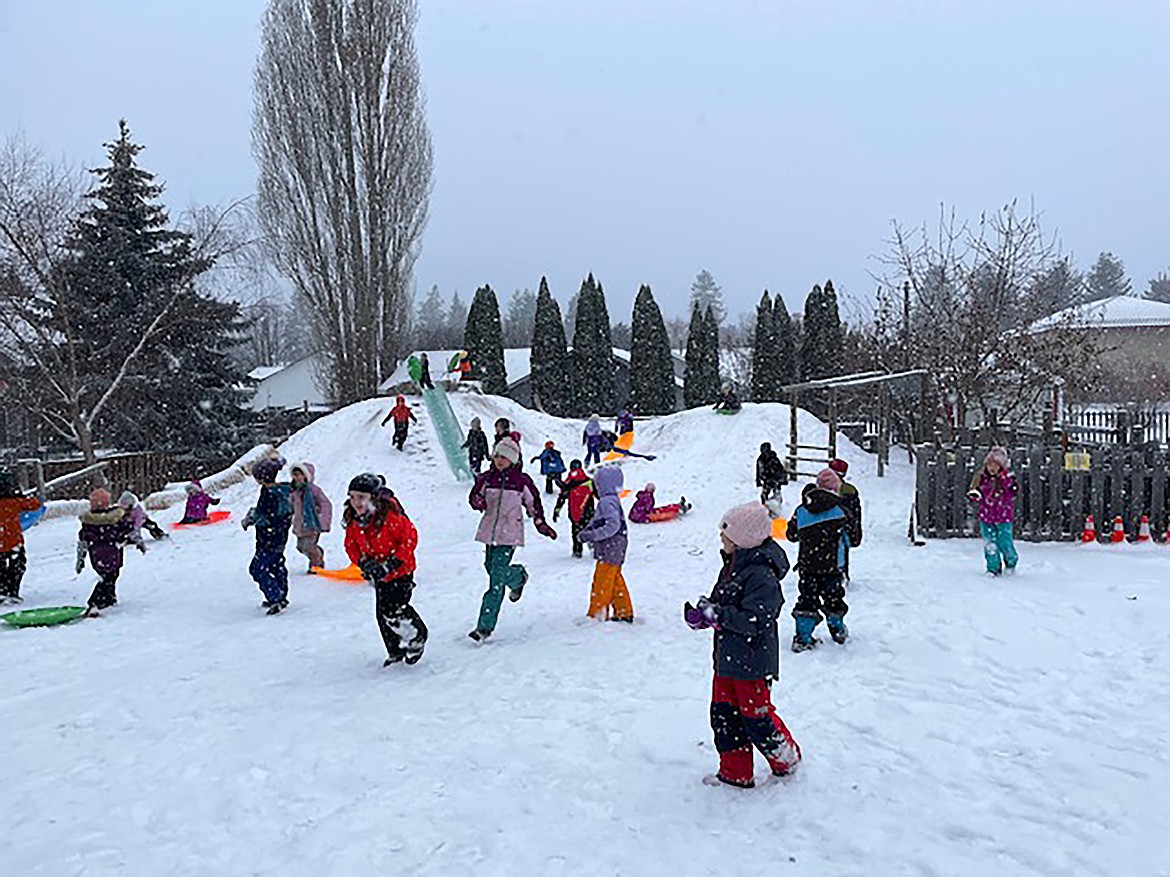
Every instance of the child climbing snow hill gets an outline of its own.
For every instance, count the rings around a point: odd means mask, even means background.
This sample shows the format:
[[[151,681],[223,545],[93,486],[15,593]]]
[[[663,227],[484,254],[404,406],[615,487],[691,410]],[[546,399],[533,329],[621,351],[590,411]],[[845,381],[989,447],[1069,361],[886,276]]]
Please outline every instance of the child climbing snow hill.
[[[729,509],[720,523],[722,567],[709,597],[699,598],[697,606],[684,605],[684,618],[691,628],[715,630],[713,649],[714,678],[709,716],[721,767],[711,781],[748,789],[754,786],[753,746],[763,754],[774,775],[783,776],[795,769],[802,752],[771,702],[770,685],[779,678],[779,646],[778,619],[784,601],[780,582],[790,567],[783,549],[771,539],[771,518],[763,504],[750,503]]]
[[[291,483],[276,483],[276,479],[285,462],[283,458],[268,457],[256,463],[252,469],[252,475],[260,485],[260,493],[256,504],[248,513],[242,523],[244,530],[255,524],[255,554],[248,570],[266,598],[262,604],[268,615],[276,615],[288,606],[288,575],[284,555],[292,519]]]
[[[603,441],[603,433],[598,414],[592,414],[583,430],[582,443],[586,448],[587,452],[584,466],[600,463]]]
[[[489,450],[486,436],[481,426],[480,417],[474,417],[471,421],[465,442],[461,446],[468,451],[469,466],[476,475],[480,473],[484,460],[488,457]]]
[[[417,419],[412,410],[407,404],[403,395],[397,395],[396,404],[382,421],[382,426],[386,425],[390,420],[394,420],[394,429],[392,443],[397,450],[403,451],[406,440],[408,436],[409,426],[411,422],[417,423]]]
[[[579,535],[580,541],[592,544],[596,564],[591,593],[588,615],[599,620],[634,622],[634,612],[630,596],[622,571],[628,544],[628,537],[625,516],[620,503],[619,492],[623,484],[623,475],[620,466],[609,465],[599,468],[592,479],[599,499],[592,519]]]
[[[571,527],[572,555],[578,558],[583,556],[583,544],[580,540],[580,532],[589,522],[593,514],[595,506],[592,482],[588,474],[584,471],[582,461],[575,459],[571,461],[569,473],[563,482],[561,492],[554,508],[553,521],[556,522],[562,507],[567,503]]]
[[[208,505],[219,505],[221,500],[205,492],[199,480],[193,480],[185,487],[187,498],[184,515],[179,524],[186,524],[200,523],[206,521],[208,517]]]
[[[1018,562],[1018,554],[1014,544],[1014,501],[1019,488],[1014,474],[1010,472],[1010,462],[1007,450],[1002,447],[993,447],[986,456],[983,466],[974,474],[968,496],[978,507],[981,533],[983,540],[986,569],[989,574],[997,576],[1005,571],[1009,574],[1014,573]]]
[[[761,491],[761,502],[767,507],[772,500],[780,501],[782,489],[789,481],[789,475],[780,458],[773,449],[770,443],[765,442],[760,445],[760,452],[756,465],[756,485]]]
[[[522,456],[519,445],[512,437],[504,437],[497,443],[493,452],[493,465],[488,471],[478,476],[469,495],[469,505],[483,514],[475,539],[485,545],[485,567],[489,576],[489,586],[482,599],[477,626],[467,635],[478,643],[486,640],[495,629],[505,590],[513,603],[520,599],[529,576],[525,566],[511,563],[515,550],[524,545],[524,513],[532,518],[537,531],[548,538],[557,539],[556,531],[545,521],[538,490],[530,477],[516,468]]]
[[[22,602],[20,590],[27,563],[24,535],[20,523],[21,512],[38,510],[42,505],[36,498],[22,496],[16,488],[15,480],[11,472],[0,468],[0,604]]]
[[[647,483],[643,489],[637,493],[635,501],[629,512],[629,519],[631,523],[645,524],[672,520],[680,515],[684,515],[690,510],[691,506],[683,496],[678,503],[655,507],[655,484]]]
[[[812,634],[824,616],[833,640],[839,644],[846,642],[848,630],[843,620],[849,609],[844,599],[843,577],[840,567],[840,554],[843,534],[848,524],[847,514],[841,509],[839,493],[840,479],[832,470],[826,469],[820,472],[815,483],[807,485],[802,492],[802,501],[787,524],[787,540],[799,543],[797,570],[799,574],[799,596],[792,612],[796,630],[791,649],[798,652],[813,648],[819,641]]]
[[[88,614],[95,615],[117,603],[116,584],[124,561],[122,548],[133,540],[133,525],[131,519],[122,508],[114,506],[109,491],[99,488],[91,493],[89,500],[90,510],[80,516],[80,527],[75,570],[79,574],[83,571],[87,555],[91,566],[100,577],[88,600]],[[140,534],[135,544],[140,551],[146,552]]]
[[[429,630],[410,602],[414,586],[415,550],[418,540],[417,530],[380,477],[372,473],[364,473],[352,478],[343,515],[345,530],[345,548],[351,561],[361,569],[364,578],[374,586],[376,621],[387,652],[385,667],[402,661],[412,665],[421,659]]]
[[[294,465],[291,470],[292,531],[297,540],[295,549],[308,559],[309,569],[325,567],[324,553],[319,544],[319,536],[330,531],[333,511],[331,502],[323,491],[315,482],[315,468],[312,463],[302,462]]]
[[[545,479],[545,493],[552,494],[554,484],[559,487],[561,479],[560,477],[565,471],[564,461],[559,451],[555,449],[554,441],[546,441],[543,452],[532,458],[532,462],[540,461],[540,473]]]

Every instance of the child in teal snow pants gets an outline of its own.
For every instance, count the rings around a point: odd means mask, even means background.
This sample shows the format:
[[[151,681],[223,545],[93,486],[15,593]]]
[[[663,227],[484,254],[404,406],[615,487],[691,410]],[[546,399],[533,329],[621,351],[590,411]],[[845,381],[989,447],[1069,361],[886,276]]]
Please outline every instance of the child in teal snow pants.
[[[979,505],[980,528],[983,541],[987,573],[998,576],[1006,570],[1009,574],[1014,571],[1018,561],[1018,554],[1014,545],[1013,527],[1014,517],[1014,501],[1018,491],[1017,479],[1010,471],[1007,451],[1002,447],[994,447],[987,455],[981,469],[974,474],[968,497]]]

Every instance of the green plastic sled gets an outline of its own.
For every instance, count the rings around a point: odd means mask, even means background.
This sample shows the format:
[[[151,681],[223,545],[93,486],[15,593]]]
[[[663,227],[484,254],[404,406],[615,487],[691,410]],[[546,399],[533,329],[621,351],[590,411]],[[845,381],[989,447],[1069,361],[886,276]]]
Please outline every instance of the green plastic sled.
[[[741,409],[731,409],[719,408],[714,410],[716,414],[729,416],[738,414]]]
[[[412,381],[417,382],[421,381],[422,375],[422,367],[421,362],[417,357],[412,355],[408,360],[407,366],[409,375]]]
[[[12,626],[20,628],[43,626],[53,626],[67,623],[83,616],[87,611],[86,607],[70,606],[61,606],[57,607],[45,607],[11,612],[0,615],[0,619]]]

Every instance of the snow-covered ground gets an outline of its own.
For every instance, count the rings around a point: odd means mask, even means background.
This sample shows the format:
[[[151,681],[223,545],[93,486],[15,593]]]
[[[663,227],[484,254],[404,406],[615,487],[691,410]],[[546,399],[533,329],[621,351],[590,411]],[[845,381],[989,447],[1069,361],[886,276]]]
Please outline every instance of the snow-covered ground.
[[[867,507],[866,542],[855,554],[848,644],[784,657],[774,697],[806,757],[795,776],[747,792],[699,783],[716,764],[709,728],[710,637],[681,623],[680,604],[707,590],[718,566],[715,525],[727,506],[751,498],[754,457],[760,440],[784,441],[789,414],[785,406],[748,407],[735,419],[694,411],[642,425],[634,448],[660,457],[627,464],[627,484],[656,481],[661,502],[683,494],[696,505],[692,516],[668,524],[634,527],[626,573],[640,622],[630,628],[585,619],[592,563],[532,533],[521,556],[533,575],[521,603],[505,602],[496,636],[480,648],[468,639],[486,581],[465,486],[452,482],[424,413],[405,455],[391,450],[381,403],[369,401],[314,423],[282,448],[289,460],[310,459],[338,506],[350,475],[367,468],[385,473],[421,530],[416,604],[432,631],[422,663],[384,669],[369,589],[309,577],[290,548],[291,608],[267,618],[247,571],[253,537],[237,527],[256,490],[241,484],[224,494],[234,523],[179,534],[144,557],[131,553],[119,587],[120,606],[103,617],[53,629],[0,630],[0,824],[4,826],[0,870],[11,875],[445,874],[1138,875],[1170,874],[1170,595],[1170,550],[1022,544],[1018,577],[988,580],[976,541],[940,541],[915,549],[904,539],[913,477],[903,460],[881,481],[865,454],[845,448]],[[25,594],[29,606],[84,603],[93,577],[71,572],[76,525],[60,519],[31,530]],[[581,428],[494,399],[461,396],[453,401],[461,420],[513,416],[531,457],[546,437],[576,448]],[[325,540],[331,566],[343,565],[339,531]],[[790,609],[796,580],[784,585]]]

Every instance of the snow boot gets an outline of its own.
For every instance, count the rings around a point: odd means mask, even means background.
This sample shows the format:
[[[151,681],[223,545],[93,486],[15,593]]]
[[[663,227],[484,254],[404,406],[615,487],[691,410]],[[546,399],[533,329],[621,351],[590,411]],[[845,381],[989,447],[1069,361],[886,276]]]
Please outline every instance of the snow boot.
[[[685,515],[693,508],[692,504],[688,503],[684,496],[682,496],[679,503],[680,509],[680,515]]]
[[[529,575],[526,568],[521,567],[521,579],[519,585],[509,591],[508,597],[511,602],[518,602],[522,596],[524,588],[529,578]]]
[[[274,603],[270,604],[266,614],[271,616],[276,615],[283,611],[289,604],[287,599],[282,599]]]
[[[400,654],[401,655],[388,656],[383,663],[383,668],[389,667],[404,661],[405,656]]]
[[[493,632],[479,628],[477,628],[468,634],[469,638],[481,643],[489,638]]]
[[[801,652],[814,648],[820,641],[814,637],[813,633],[819,621],[819,617],[806,615],[796,615],[795,620],[795,633],[792,644],[792,652]]]
[[[726,785],[736,788],[745,789],[750,789],[755,787],[754,779],[746,782],[740,782],[725,778],[719,773],[704,776],[702,782],[706,785],[711,786]]]
[[[838,644],[842,644],[848,639],[848,630],[841,617],[831,617],[826,619],[827,624],[833,641]]]
[[[5,605],[17,605],[23,603],[23,598],[18,595],[1,594],[0,597],[0,606]]]

